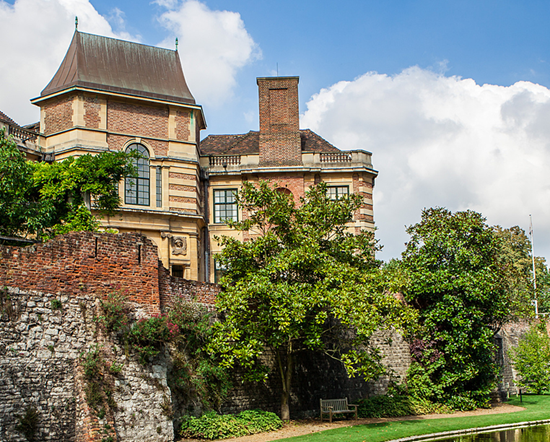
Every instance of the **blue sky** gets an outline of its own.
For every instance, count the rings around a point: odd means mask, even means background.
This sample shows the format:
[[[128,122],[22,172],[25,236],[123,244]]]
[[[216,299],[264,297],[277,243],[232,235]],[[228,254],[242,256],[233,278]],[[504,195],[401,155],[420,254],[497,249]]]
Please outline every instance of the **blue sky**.
[[[38,95],[55,72],[69,44],[74,27],[74,14],[79,16],[79,30],[173,48],[174,37],[180,38],[180,54],[190,89],[204,109],[210,133],[243,133],[258,127],[256,77],[278,74],[300,76],[301,127],[309,127],[343,150],[362,149],[372,151],[374,166],[381,172],[375,190],[375,216],[380,240],[385,247],[382,258],[398,257],[407,239],[404,227],[419,220],[422,207],[445,206],[452,210],[474,209],[486,215],[490,224],[528,228],[529,214],[533,214],[536,254],[550,257],[550,189],[546,172],[550,166],[550,32],[548,28],[550,1],[406,1],[335,1],[160,0],[156,2],[85,0],[0,0],[1,38],[6,44],[0,75],[0,109],[22,124],[38,120],[38,113],[27,100]]]

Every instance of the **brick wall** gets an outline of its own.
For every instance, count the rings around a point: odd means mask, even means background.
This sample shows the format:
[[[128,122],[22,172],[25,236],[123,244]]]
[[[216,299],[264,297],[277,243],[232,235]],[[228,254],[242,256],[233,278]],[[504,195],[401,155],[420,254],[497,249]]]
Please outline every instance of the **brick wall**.
[[[100,114],[101,106],[98,98],[94,97],[84,96],[84,118],[85,126],[91,128],[99,128],[100,122]]]
[[[108,131],[121,133],[143,137],[163,138],[166,139],[169,137],[168,130],[168,119],[169,113],[167,107],[145,106],[124,102],[113,101],[109,100],[107,107],[107,111]]]
[[[16,247],[0,246],[0,286],[16,287],[22,290],[32,290],[50,293],[77,296],[88,293],[103,296],[116,291],[126,294],[130,300],[148,306],[151,313],[160,311],[160,301],[158,275],[159,265],[157,247],[149,240],[140,234],[96,234],[89,232],[79,232],[60,236],[49,242],[22,248]]]
[[[354,220],[359,221],[366,221],[374,224],[374,219],[372,214],[373,206],[373,198],[372,194],[373,190],[373,183],[365,180],[364,177],[354,172],[352,179],[353,179],[353,193],[361,195],[363,198],[363,203],[360,209],[357,210],[354,215]],[[364,213],[367,211],[372,213]]]
[[[187,280],[182,278],[177,278],[170,276],[169,272],[163,267],[159,272],[160,291],[162,310],[169,309],[175,301],[180,300],[188,302],[196,302],[210,306],[214,306],[217,296],[220,291],[221,287],[217,284],[194,281]]]
[[[260,135],[259,145],[260,155],[260,165],[268,166],[289,165],[302,165],[301,150],[301,143],[299,127],[298,77],[272,77],[270,78],[258,78],[257,82],[259,89]]]
[[[179,140],[188,141],[190,137],[190,112],[186,110],[181,110],[177,109],[175,118],[176,126],[176,138]]]
[[[49,135],[73,127],[73,107],[72,109],[73,96],[68,96],[48,103],[43,106],[44,112],[44,126],[43,131],[45,135]]]

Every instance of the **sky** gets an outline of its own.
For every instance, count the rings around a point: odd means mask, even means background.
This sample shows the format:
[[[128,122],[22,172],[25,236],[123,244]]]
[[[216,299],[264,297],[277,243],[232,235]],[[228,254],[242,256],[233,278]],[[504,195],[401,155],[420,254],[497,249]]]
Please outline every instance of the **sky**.
[[[533,219],[535,254],[550,258],[550,61],[550,2],[530,0],[355,0],[271,0],[158,0],[153,2],[121,0],[0,0],[0,42],[0,109],[21,125],[39,120],[38,110],[28,100],[38,96],[57,70],[74,32],[74,16],[78,16],[79,30],[173,49],[179,38],[179,52],[187,82],[197,102],[204,107],[208,128],[201,134],[245,133],[259,128],[256,76],[299,76],[301,128],[310,128],[342,150],[366,150],[373,153],[373,165],[379,173],[374,190],[376,234],[384,248],[379,257],[385,260],[399,257],[408,239],[405,228],[419,221],[423,208],[440,206],[454,211],[470,209],[483,213],[490,225],[529,227],[529,214]]]

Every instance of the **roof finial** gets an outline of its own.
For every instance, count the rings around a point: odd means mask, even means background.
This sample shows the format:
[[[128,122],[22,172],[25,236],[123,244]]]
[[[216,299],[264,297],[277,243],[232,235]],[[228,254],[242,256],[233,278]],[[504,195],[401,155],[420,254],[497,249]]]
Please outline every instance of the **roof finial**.
[[[78,31],[78,18],[79,17],[75,16],[75,31]]]
[[[178,50],[178,39],[176,36],[175,43],[175,49],[177,53]]]

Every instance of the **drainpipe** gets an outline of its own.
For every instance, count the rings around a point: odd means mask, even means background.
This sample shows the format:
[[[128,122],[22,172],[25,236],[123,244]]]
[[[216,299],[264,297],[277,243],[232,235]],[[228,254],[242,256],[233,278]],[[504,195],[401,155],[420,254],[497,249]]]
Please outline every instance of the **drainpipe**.
[[[203,183],[204,205],[205,226],[203,229],[204,251],[204,255],[205,263],[204,267],[205,271],[205,282],[210,282],[210,242],[208,226],[209,224],[209,180],[208,171],[205,171],[203,175]]]

